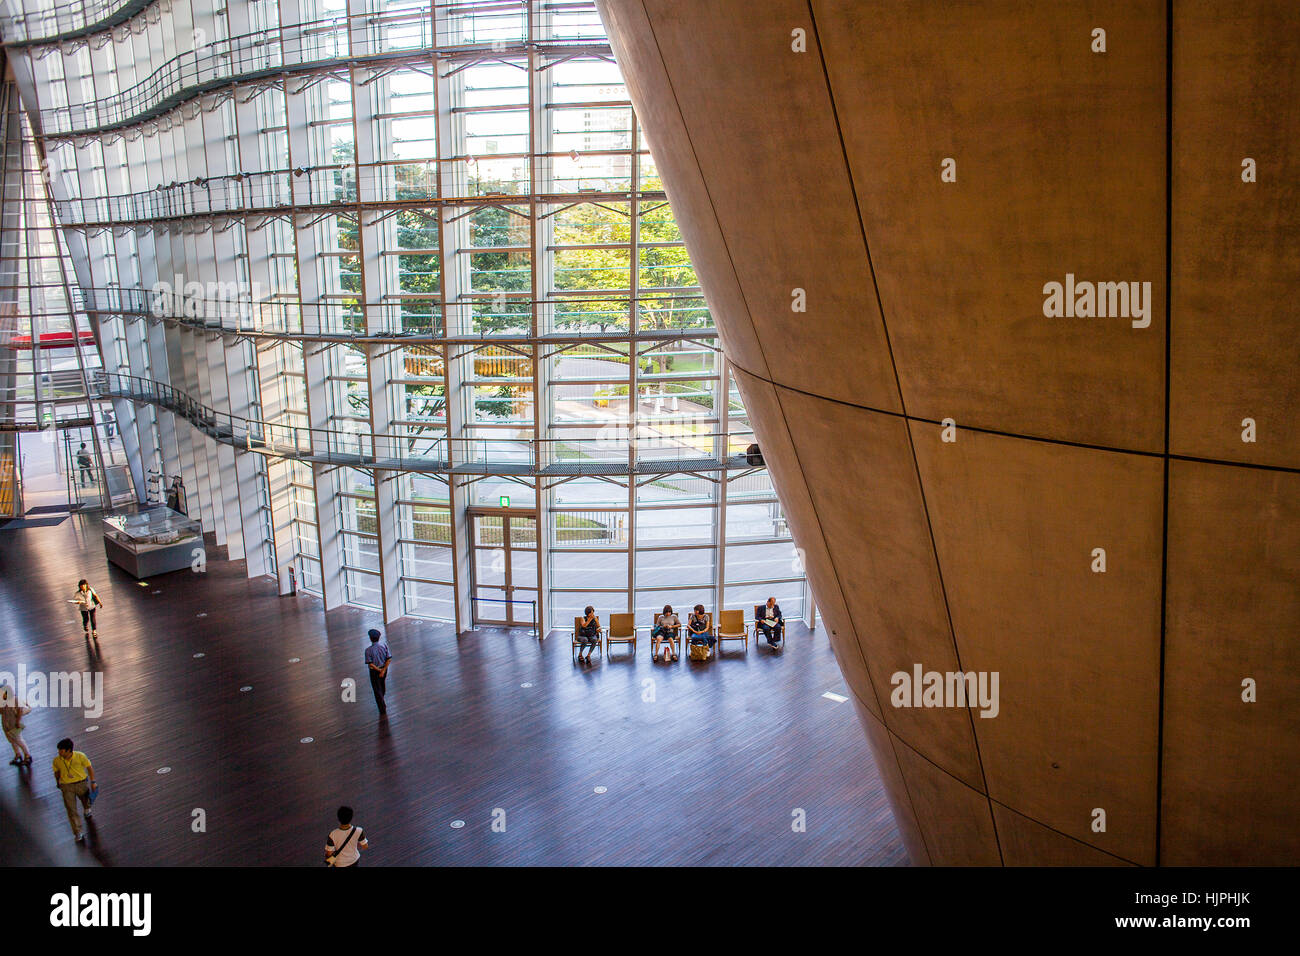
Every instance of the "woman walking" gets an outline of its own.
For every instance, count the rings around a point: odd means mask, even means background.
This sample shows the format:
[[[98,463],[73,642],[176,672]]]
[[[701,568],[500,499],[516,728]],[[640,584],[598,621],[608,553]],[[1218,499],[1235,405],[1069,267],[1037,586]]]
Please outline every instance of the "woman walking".
[[[102,608],[103,604],[96,592],[91,588],[86,579],[81,579],[78,583],[78,589],[74,600],[69,602],[79,606],[83,625],[83,630],[87,636],[97,640],[96,610]]]

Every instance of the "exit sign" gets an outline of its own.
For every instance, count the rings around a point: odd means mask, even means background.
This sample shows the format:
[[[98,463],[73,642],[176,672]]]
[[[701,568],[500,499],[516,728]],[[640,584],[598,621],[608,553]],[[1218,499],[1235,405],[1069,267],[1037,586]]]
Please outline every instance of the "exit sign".
[[[510,500],[509,496],[503,495],[499,497],[499,505],[504,508],[510,506]]]

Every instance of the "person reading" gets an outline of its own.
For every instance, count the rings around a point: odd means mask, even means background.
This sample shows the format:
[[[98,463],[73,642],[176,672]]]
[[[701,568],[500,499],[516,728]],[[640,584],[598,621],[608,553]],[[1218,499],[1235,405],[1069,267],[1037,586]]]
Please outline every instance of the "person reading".
[[[784,620],[779,606],[774,597],[769,597],[764,607],[760,608],[755,624],[770,646],[775,647],[784,637]]]

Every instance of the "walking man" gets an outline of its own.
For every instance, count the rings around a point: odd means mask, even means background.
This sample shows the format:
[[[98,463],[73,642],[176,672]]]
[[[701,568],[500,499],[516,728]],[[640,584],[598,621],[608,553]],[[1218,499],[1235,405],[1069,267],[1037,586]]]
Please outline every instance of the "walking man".
[[[84,753],[73,749],[73,741],[69,738],[64,738],[57,743],[58,754],[53,761],[53,769],[76,841],[85,842],[77,809],[77,800],[81,801],[86,819],[91,818],[91,791],[96,788],[92,763]]]
[[[354,867],[358,865],[361,850],[368,849],[368,842],[361,827],[352,824],[353,808],[346,806],[340,806],[336,815],[340,825],[329,834],[325,851],[325,861],[327,865],[335,867]]]
[[[87,448],[86,442],[82,442],[76,455],[76,462],[78,467],[79,477],[79,482],[83,487],[93,482],[92,461],[91,455]]]
[[[365,660],[368,666],[370,681],[380,715],[386,715],[385,695],[386,691],[386,676],[392,657],[390,651],[379,630],[370,628],[368,635],[371,642],[365,653]]]

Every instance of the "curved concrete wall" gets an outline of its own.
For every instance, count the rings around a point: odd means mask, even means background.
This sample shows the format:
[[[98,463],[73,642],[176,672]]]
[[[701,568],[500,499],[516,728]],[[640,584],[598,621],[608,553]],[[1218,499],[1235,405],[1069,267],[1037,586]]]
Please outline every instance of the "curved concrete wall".
[[[1300,326],[1296,310],[1300,257],[1300,12],[1291,0],[1159,0],[908,2],[893,0],[597,0],[799,544],[834,647],[915,862],[939,864],[1292,864],[1300,862],[1300,826],[1292,778],[1300,759]],[[895,674],[923,671],[998,673],[999,714],[985,719],[975,707],[894,707]],[[1118,288],[1107,292],[1108,316],[1087,315],[1082,283],[1139,283],[1125,313]],[[1053,316],[1045,285],[1074,277],[1077,309]],[[1257,700],[1243,701],[1243,682],[1255,682]]]

